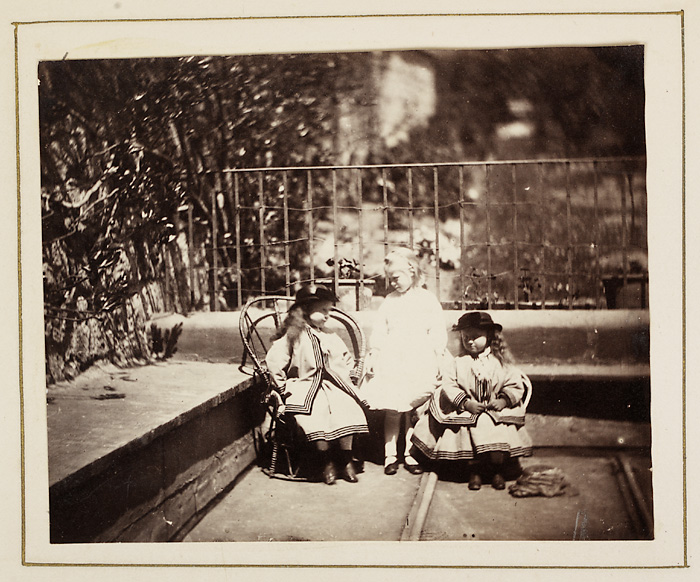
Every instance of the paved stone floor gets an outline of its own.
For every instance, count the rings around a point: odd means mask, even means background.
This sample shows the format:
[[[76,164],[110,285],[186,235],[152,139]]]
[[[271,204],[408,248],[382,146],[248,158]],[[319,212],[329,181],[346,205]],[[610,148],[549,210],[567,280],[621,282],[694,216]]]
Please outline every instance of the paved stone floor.
[[[340,480],[330,487],[324,483],[295,482],[270,478],[257,467],[251,468],[239,481],[186,537],[184,541],[394,541],[399,539],[421,479],[403,470],[391,477],[384,476],[381,466],[367,463],[358,483],[353,484]]]
[[[269,478],[257,467],[250,469],[239,481],[184,538],[185,542],[258,541],[399,541],[419,486],[420,478],[401,469],[396,476],[385,476],[380,465],[368,462],[358,484],[352,484],[341,481],[331,487],[321,483],[294,482]],[[553,497],[514,498],[507,491],[497,491],[486,485],[479,491],[469,491],[463,478],[452,478],[438,480],[420,540],[535,540],[544,541],[641,539],[628,513],[613,469],[612,455],[604,452],[576,452],[564,450],[544,451],[523,461],[523,465],[544,464],[562,469],[578,494]],[[631,457],[642,482],[650,482],[649,460],[644,454]]]
[[[478,491],[469,491],[465,482],[439,480],[421,538],[425,540],[526,540],[530,541],[613,540],[640,539],[640,533],[635,529],[619,487],[611,456],[598,453],[577,455],[560,450],[524,460],[523,466],[538,464],[561,468],[577,494],[550,498],[540,497],[514,498],[505,491],[497,491],[487,485]],[[635,455],[635,463],[641,470],[648,465],[648,459]],[[650,479],[648,467],[645,478]]]

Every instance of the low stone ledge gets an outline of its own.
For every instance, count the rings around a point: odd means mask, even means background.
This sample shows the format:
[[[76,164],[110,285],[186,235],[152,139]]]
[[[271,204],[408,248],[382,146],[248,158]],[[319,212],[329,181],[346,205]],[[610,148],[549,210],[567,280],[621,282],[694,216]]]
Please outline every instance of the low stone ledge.
[[[585,381],[642,381],[650,378],[650,366],[642,364],[570,364],[550,363],[548,364],[518,364],[519,368],[534,382],[541,381],[558,381],[562,382]]]
[[[49,488],[50,512],[50,538],[52,543],[72,543],[122,541],[168,541],[221,493],[254,461],[256,456],[254,435],[264,416],[259,390],[249,377],[190,407],[182,406],[180,412],[165,422],[157,423],[155,413],[151,428],[120,446],[116,445],[106,454],[99,455],[99,445],[85,441],[84,447],[96,447],[93,461],[55,481]],[[100,407],[105,403],[83,400],[63,400],[63,406]],[[123,410],[122,421],[132,420],[132,433],[142,426],[135,422],[149,410],[130,416]],[[140,386],[139,390],[150,390],[151,407],[156,411],[160,400],[153,396],[154,386]],[[59,434],[58,417],[54,417],[52,426],[55,437]],[[74,433],[67,446],[75,446],[75,435],[81,428],[72,426]],[[194,394],[180,396],[181,401],[196,401]],[[112,428],[124,429],[114,417]],[[205,383],[212,380],[203,374],[199,380]],[[54,467],[54,474],[67,471]],[[90,426],[86,425],[84,435],[90,434]],[[112,409],[113,415],[120,409]]]

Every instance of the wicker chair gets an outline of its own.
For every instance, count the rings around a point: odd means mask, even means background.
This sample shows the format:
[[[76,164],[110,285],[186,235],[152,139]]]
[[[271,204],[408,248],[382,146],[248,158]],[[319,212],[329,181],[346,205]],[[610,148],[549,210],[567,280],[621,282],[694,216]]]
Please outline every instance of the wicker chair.
[[[295,298],[286,296],[262,296],[249,300],[240,314],[239,329],[244,348],[240,370],[257,378],[262,386],[262,401],[267,409],[267,418],[261,434],[262,438],[258,448],[259,460],[267,476],[292,480],[308,480],[309,473],[304,461],[307,447],[304,436],[298,427],[293,415],[277,413],[282,399],[265,365],[265,357],[274,337],[279,331]],[[356,385],[362,376],[366,351],[365,333],[355,319],[340,309],[332,307],[328,325],[341,336],[352,350],[354,361],[351,378]]]

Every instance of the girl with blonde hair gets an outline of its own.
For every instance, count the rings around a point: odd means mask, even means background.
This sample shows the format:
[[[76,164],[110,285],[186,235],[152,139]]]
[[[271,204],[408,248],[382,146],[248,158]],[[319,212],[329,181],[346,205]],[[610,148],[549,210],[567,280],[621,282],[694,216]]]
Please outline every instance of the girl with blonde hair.
[[[424,281],[418,258],[410,249],[401,248],[389,252],[384,263],[387,280],[393,289],[386,297],[379,309],[370,339],[370,350],[366,364],[366,375],[361,390],[371,409],[385,411],[384,432],[384,470],[387,475],[395,475],[399,466],[397,443],[403,418],[405,423],[404,467],[412,474],[422,473],[422,468],[409,452],[417,410],[426,403],[439,383],[441,361],[447,345],[447,332],[440,303],[434,295],[422,286]]]

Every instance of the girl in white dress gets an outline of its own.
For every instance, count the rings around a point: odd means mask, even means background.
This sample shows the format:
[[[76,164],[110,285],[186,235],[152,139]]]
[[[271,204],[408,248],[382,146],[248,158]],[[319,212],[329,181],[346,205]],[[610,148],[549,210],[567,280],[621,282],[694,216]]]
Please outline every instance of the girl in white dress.
[[[397,442],[401,426],[401,418],[405,419],[405,443],[404,466],[410,473],[417,474],[423,472],[418,463],[409,453],[416,409],[427,402],[439,383],[441,361],[447,345],[447,332],[441,306],[436,297],[422,286],[423,278],[417,256],[407,248],[391,251],[385,258],[385,274],[393,290],[385,299],[379,309],[370,339],[370,350],[366,364],[366,374],[361,391],[371,409],[382,410],[386,413],[384,426],[385,446],[384,472],[391,476],[398,471]]]

